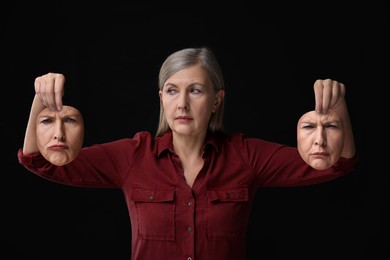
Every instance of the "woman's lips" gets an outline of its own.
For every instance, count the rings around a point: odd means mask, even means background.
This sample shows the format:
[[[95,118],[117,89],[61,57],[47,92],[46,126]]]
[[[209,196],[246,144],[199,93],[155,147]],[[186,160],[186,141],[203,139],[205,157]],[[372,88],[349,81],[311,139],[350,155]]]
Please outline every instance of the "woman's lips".
[[[52,145],[48,147],[49,149],[56,150],[68,149],[68,146],[64,144],[54,144],[56,145]]]
[[[329,153],[325,152],[315,152],[317,153],[312,153],[311,156],[317,158],[323,158],[329,156]]]
[[[193,119],[191,118],[193,117],[185,116],[179,116],[175,118],[175,119],[179,121],[182,121],[185,122],[183,121],[187,122]]]

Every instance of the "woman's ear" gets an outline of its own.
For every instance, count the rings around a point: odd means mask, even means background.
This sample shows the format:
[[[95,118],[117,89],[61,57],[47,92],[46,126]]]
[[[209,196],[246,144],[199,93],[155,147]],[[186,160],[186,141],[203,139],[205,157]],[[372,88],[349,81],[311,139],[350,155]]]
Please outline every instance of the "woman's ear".
[[[218,108],[219,106],[222,102],[224,98],[224,95],[225,93],[223,89],[220,89],[216,94],[215,100],[214,103],[214,111],[212,112],[215,112]]]

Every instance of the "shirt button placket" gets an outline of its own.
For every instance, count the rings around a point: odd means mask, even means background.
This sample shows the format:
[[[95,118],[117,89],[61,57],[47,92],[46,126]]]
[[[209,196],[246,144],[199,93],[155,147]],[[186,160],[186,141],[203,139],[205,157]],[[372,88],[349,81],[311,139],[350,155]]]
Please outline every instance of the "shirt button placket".
[[[192,232],[193,230],[194,229],[190,226],[188,226],[187,229],[188,232]],[[187,204],[190,208],[191,207],[193,203],[191,202],[193,201],[188,201]]]
[[[191,216],[193,217],[191,219],[192,223],[186,228],[188,232],[189,233],[193,233],[191,234],[192,238],[190,239],[194,240],[195,239],[194,237],[193,226],[190,226],[193,224],[194,220],[193,218],[194,214],[194,204],[192,200],[188,200],[187,203],[186,203]],[[195,259],[191,256],[189,256],[185,259],[188,260],[192,260]],[[191,242],[194,243],[194,241]]]

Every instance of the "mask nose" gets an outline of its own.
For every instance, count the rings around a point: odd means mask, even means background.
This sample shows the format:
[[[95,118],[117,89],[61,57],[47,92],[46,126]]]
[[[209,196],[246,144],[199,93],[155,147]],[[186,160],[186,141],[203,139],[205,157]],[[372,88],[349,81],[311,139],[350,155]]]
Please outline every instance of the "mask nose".
[[[316,138],[315,141],[315,145],[317,145],[321,147],[325,147],[326,145],[326,141],[325,134],[321,131],[317,131],[320,133],[318,133]]]
[[[57,123],[56,126],[54,137],[55,140],[63,142],[65,140],[65,136],[63,128],[62,123]]]

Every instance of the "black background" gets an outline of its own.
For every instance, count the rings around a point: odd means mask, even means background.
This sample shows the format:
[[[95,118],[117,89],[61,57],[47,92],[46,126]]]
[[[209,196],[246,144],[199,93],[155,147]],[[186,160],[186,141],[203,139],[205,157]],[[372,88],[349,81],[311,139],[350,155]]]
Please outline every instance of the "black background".
[[[74,4],[60,1],[44,4],[34,1],[26,3],[16,1],[1,9],[1,91],[3,116],[1,122],[2,143],[1,212],[1,253],[13,259],[129,259],[131,252],[130,222],[122,193],[116,190],[82,189],[65,186],[43,180],[24,169],[17,161],[16,153],[23,143],[24,132],[34,92],[33,85],[34,78],[49,71],[64,73],[67,79],[65,103],[78,107],[84,115],[86,127],[85,146],[132,136],[139,130],[156,131],[158,117],[157,77],[159,68],[165,58],[174,51],[185,47],[208,46],[214,50],[222,66],[226,83],[226,101],[225,124],[226,132],[241,131],[249,135],[295,146],[296,123],[300,115],[314,107],[313,84],[317,78],[333,78],[345,83],[347,87],[347,99],[360,158],[358,168],[354,173],[331,182],[308,187],[263,189],[258,192],[251,218],[248,237],[248,259],[389,259],[389,234],[388,129],[387,94],[389,70],[388,61],[388,9],[380,2],[337,4],[329,2],[302,5],[277,3],[267,6],[263,4],[225,3],[220,6],[202,2],[167,4],[130,3]]]

